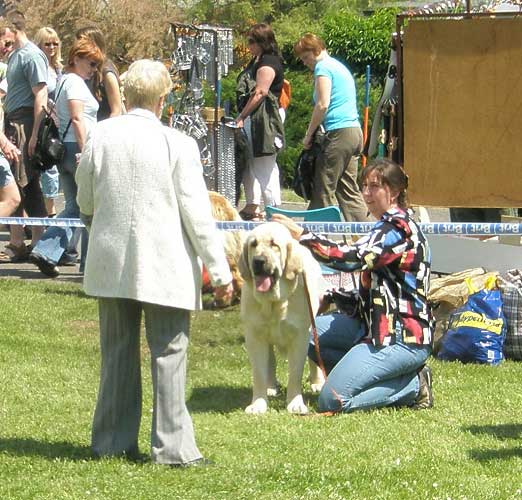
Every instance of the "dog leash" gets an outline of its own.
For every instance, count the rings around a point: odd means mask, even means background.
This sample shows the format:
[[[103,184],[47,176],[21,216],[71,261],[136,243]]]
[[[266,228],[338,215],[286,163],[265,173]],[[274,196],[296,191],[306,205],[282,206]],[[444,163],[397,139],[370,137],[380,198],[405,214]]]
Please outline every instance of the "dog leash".
[[[327,375],[326,370],[320,353],[319,340],[315,320],[315,318],[311,302],[309,290],[307,282],[306,274],[303,270],[302,276],[303,276],[304,289],[307,301],[308,310],[310,318],[311,324],[312,333],[314,342],[314,348],[316,355],[318,363],[317,363],[326,381]],[[333,416],[339,414],[342,410],[342,403],[341,399],[337,393],[332,389],[335,398],[339,403],[340,408],[336,411],[328,411],[317,414],[319,416]]]
[[[303,270],[302,276],[303,276],[304,289],[306,297],[309,315],[310,316],[311,326],[314,343],[314,347],[317,358],[319,368],[320,368],[325,379],[327,376],[324,364],[322,358],[320,354],[319,341],[315,320],[315,318],[311,302],[309,290],[307,282],[306,274]]]

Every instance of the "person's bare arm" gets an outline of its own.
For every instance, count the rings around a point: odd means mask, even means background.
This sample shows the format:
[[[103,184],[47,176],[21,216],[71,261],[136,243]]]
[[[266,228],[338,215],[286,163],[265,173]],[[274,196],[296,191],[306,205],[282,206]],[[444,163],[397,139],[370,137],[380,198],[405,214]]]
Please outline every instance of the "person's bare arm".
[[[21,153],[19,149],[12,143],[8,139],[3,132],[0,132],[0,149],[5,157],[9,162],[19,162],[19,156]]]
[[[271,67],[267,66],[263,66],[256,72],[256,86],[254,91],[241,112],[236,121],[237,127],[243,127],[244,121],[257,107],[268,94],[271,85],[275,77],[275,70]]]
[[[325,76],[320,76],[316,78],[315,87],[316,101],[303,143],[305,149],[309,149],[312,145],[313,135],[322,122],[330,104],[331,92],[331,86],[332,88],[331,80]]]
[[[277,222],[285,226],[289,231],[293,239],[299,240],[304,231],[294,220],[287,216],[277,213],[273,213],[271,219],[271,221]]]
[[[106,72],[103,80],[105,88],[110,109],[110,117],[118,116],[122,114],[122,110],[120,90],[119,85],[117,78],[115,74],[111,72]]]
[[[43,112],[43,108],[47,106],[48,97],[47,86],[44,82],[31,88],[35,98],[34,105],[34,123],[31,135],[31,138],[28,144],[28,153],[29,157],[33,156],[35,150],[37,139],[37,134],[40,122],[42,118]]]
[[[71,99],[73,100],[68,100],[68,108],[70,116],[71,122],[71,126],[73,129],[78,146],[81,152],[85,143],[86,137],[86,130],[84,121],[83,117],[84,105],[81,100]]]

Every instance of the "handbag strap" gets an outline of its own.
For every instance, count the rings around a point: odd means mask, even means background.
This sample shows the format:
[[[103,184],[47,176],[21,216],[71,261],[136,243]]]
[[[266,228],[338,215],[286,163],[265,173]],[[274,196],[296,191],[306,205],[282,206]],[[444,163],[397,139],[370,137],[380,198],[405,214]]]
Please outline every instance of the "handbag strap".
[[[62,82],[57,93],[56,94],[54,101],[52,101],[53,103],[53,105],[49,111],[49,113],[50,115],[55,108],[57,103],[57,101],[59,96],[65,84],[65,80],[66,76],[64,75],[63,79],[62,77]]]
[[[53,105],[53,111],[56,106],[58,99],[59,96],[65,84],[66,76],[67,75],[64,75],[60,86],[55,98]],[[62,141],[64,141],[67,134],[72,123],[72,118],[71,118],[68,123],[64,132],[62,136]],[[52,111],[51,109],[50,114]]]
[[[67,134],[72,123],[72,118],[71,118],[68,123],[64,132],[62,136],[62,141],[64,142]]]

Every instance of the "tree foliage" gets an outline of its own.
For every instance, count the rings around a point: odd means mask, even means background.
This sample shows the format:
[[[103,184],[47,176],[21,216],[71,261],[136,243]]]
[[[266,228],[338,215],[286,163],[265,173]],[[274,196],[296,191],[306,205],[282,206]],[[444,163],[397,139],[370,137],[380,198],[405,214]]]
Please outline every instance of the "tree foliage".
[[[270,22],[274,15],[273,0],[260,0],[256,1],[246,0],[224,0],[220,1],[210,0],[200,0],[195,2],[188,8],[186,13],[189,20],[196,24],[204,23],[215,25],[220,25],[233,28],[237,34],[244,33],[252,25],[258,22]]]
[[[25,13],[29,35],[43,26],[51,26],[57,31],[67,49],[73,39],[76,29],[89,25],[97,25],[106,36],[108,54],[113,58],[120,61],[129,61],[145,57],[162,57],[166,44],[166,35],[168,27],[168,20],[181,19],[181,14],[173,3],[162,0],[148,0],[144,2],[137,0],[21,0],[17,8]]]
[[[169,21],[226,26],[235,29],[235,67],[222,83],[222,102],[229,100],[232,104],[231,115],[235,115],[235,82],[238,71],[250,58],[244,36],[249,27],[258,22],[268,22],[272,24],[287,67],[285,76],[292,84],[292,102],[288,110],[285,126],[287,147],[278,157],[283,180],[287,182],[292,178],[294,163],[302,147],[302,141],[312,109],[312,76],[293,55],[293,44],[306,32],[316,33],[324,38],[330,53],[345,63],[356,76],[359,109],[362,118],[364,87],[364,72],[367,64],[371,65],[373,76],[370,103],[372,111],[380,95],[389,56],[389,41],[394,28],[395,10],[381,10],[369,17],[360,17],[361,8],[368,6],[366,0],[177,0],[83,0],[19,0],[17,7],[25,13],[30,35],[43,26],[51,26],[56,29],[64,44],[64,58],[77,28],[88,25],[97,25],[106,35],[108,56],[120,64],[144,57],[167,58],[172,50],[172,38],[168,34]],[[211,106],[214,100],[213,94],[206,99]]]
[[[243,42],[242,37],[249,27],[256,23],[266,22],[271,24],[276,34],[277,40],[285,60],[293,66],[296,62],[293,56],[293,46],[300,36],[307,32],[320,33],[321,29],[322,17],[331,13],[332,15],[342,9],[348,12],[356,12],[362,4],[367,5],[366,0],[219,0],[200,0],[193,3],[186,11],[187,18],[196,23],[205,23],[223,25],[234,29],[240,50]]]
[[[344,10],[324,18],[322,23],[324,40],[330,53],[347,64],[354,73],[361,75],[365,73],[366,65],[370,65],[374,76],[381,81],[384,79],[389,58],[391,36],[395,27],[395,16],[398,9],[382,9],[375,12],[372,16],[366,17]]]

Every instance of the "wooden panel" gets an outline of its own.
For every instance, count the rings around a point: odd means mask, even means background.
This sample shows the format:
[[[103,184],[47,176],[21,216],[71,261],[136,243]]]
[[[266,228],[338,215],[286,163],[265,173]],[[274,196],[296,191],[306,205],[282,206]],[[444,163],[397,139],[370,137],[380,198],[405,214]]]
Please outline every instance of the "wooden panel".
[[[522,207],[522,18],[506,19],[477,18],[459,20],[411,19],[405,26],[403,64],[404,104],[404,166],[410,177],[409,199],[416,204],[436,206],[471,207]]]

